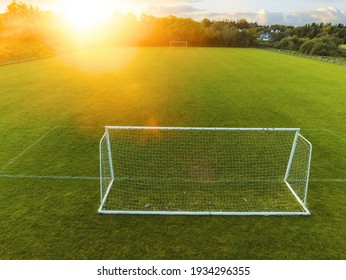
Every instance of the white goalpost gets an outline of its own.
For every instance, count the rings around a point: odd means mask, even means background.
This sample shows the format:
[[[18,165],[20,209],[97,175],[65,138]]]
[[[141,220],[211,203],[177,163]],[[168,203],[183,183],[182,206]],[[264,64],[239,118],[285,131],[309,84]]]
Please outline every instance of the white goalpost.
[[[310,142],[300,134],[299,128],[217,128],[106,126],[104,134],[100,142],[100,201],[99,214],[152,214],[175,215],[310,215],[307,206],[307,195],[310,169],[312,146]]]
[[[188,41],[170,41],[170,47],[183,47],[187,48],[188,46]]]

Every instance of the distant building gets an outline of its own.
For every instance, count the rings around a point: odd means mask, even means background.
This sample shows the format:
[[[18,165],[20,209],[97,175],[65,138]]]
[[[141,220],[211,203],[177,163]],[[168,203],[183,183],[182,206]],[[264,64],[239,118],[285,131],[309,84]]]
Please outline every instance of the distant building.
[[[275,33],[279,33],[282,31],[278,30],[272,30],[269,32],[263,32],[257,39],[257,40],[262,41],[269,41],[271,38],[271,34]]]
[[[262,33],[257,39],[261,41],[269,41],[271,36],[269,33]]]

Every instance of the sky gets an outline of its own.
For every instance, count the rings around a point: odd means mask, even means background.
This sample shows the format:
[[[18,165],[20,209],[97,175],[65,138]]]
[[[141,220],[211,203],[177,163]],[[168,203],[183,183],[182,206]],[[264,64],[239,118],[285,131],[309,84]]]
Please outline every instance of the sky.
[[[314,22],[323,22],[342,23],[346,24],[346,0],[331,0],[327,1],[307,0],[22,0],[21,2],[34,5],[39,7],[43,10],[53,10],[58,13],[62,11],[68,2],[72,2],[89,3],[89,5],[102,6],[109,12],[115,10],[123,12],[133,12],[137,14],[144,13],[160,17],[161,16],[174,15],[180,17],[187,17],[199,20],[206,18],[218,20],[227,19],[234,19],[244,18],[251,22],[255,21],[261,24],[276,24],[299,25]],[[3,12],[12,0],[0,0],[0,11]]]

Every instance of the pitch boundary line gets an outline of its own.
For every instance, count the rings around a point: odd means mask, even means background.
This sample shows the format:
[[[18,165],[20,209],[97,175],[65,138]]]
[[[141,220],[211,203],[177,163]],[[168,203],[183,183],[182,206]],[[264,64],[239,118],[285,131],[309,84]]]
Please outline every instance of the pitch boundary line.
[[[18,155],[9,160],[9,161],[2,166],[0,168],[0,172],[2,171],[14,162],[20,157],[24,154],[34,146],[40,142],[42,140],[49,134],[59,126],[55,126],[52,128],[40,137],[34,142],[26,148]]]
[[[24,62],[35,61],[48,58],[50,58],[53,56],[45,56],[43,57],[31,58],[21,59],[13,61],[9,61],[0,63],[0,66],[5,66],[9,65],[16,64]]]
[[[310,179],[309,182],[336,182],[345,183],[346,181],[346,179]]]
[[[346,139],[334,132],[328,129],[303,129],[303,130],[318,131],[326,131],[338,138],[345,142],[346,142]]]

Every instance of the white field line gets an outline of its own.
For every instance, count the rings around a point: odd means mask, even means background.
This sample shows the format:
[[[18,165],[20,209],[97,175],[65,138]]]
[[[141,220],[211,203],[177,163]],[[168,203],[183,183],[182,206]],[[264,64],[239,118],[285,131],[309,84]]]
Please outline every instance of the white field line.
[[[333,182],[346,183],[346,179],[310,179],[309,182]]]
[[[99,177],[87,176],[67,176],[49,175],[20,175],[4,174],[0,174],[0,177],[7,178],[14,178],[33,179],[59,179],[78,180],[99,180]]]
[[[42,56],[44,57],[28,58],[24,59],[20,59],[13,61],[9,61],[0,63],[0,66],[4,66],[14,64],[25,62],[37,60],[48,58],[53,57],[51,56]]]
[[[334,132],[328,129],[325,130],[327,131],[333,135],[337,137],[343,141],[346,142],[346,139],[342,137]]]
[[[100,178],[96,176],[71,176],[49,175],[29,175],[7,174],[0,174],[0,177],[5,178],[12,178],[35,179],[54,179],[77,180],[100,180]],[[150,178],[137,178],[122,177],[118,178],[115,178],[115,180],[121,180],[119,181],[126,180],[130,180],[134,181],[138,180],[140,181],[147,180],[159,182],[161,181],[162,183],[162,178],[160,179]],[[333,183],[335,182],[342,183],[346,183],[346,179],[310,179],[309,182],[329,182]],[[223,182],[227,183],[238,182],[242,182],[238,180],[221,180],[219,181],[215,181],[214,183],[219,183]],[[278,180],[260,180],[260,182],[278,182]],[[176,178],[168,178],[164,180],[167,181],[173,180],[174,181],[178,179]],[[190,182],[193,180],[186,180],[186,182]],[[251,181],[247,181],[250,182],[254,182],[257,180],[253,180]],[[212,183],[211,181],[206,182],[208,183]]]
[[[18,155],[14,157],[10,160],[4,165],[0,167],[0,172],[2,171],[24,154],[34,146],[37,144],[42,140],[49,134],[59,126],[52,127],[49,131],[44,134],[29,146],[25,149]]]

